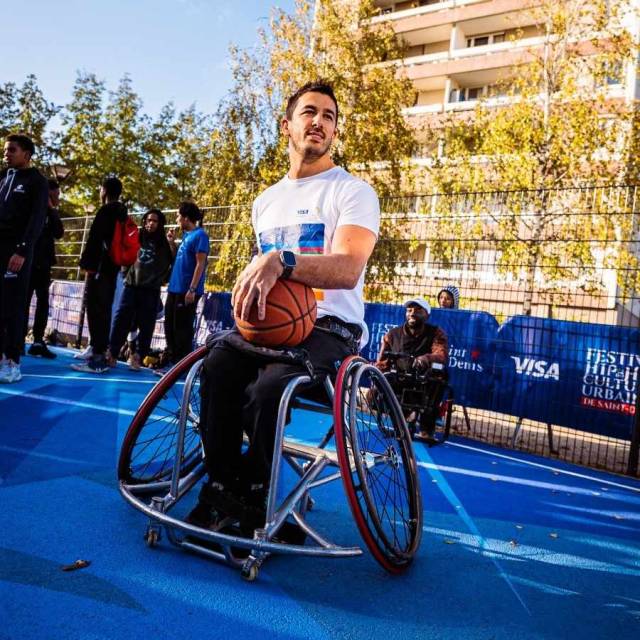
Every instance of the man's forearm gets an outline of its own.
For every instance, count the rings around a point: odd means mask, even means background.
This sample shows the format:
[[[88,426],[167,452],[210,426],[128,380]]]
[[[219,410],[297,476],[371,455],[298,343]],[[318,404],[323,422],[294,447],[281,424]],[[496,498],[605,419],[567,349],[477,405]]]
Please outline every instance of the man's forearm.
[[[300,255],[296,256],[297,264],[290,278],[315,288],[324,289],[352,289],[356,286],[363,268],[360,260],[354,256],[337,254],[318,256],[310,256]]]

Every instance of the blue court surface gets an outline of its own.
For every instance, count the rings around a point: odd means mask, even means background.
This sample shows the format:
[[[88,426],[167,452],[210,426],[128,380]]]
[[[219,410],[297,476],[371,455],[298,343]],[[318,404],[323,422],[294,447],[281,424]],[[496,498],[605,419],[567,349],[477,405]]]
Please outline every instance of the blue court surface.
[[[23,382],[0,387],[0,483],[2,540],[0,544],[0,638],[13,640],[80,639],[200,638],[351,639],[364,638],[407,639],[597,638],[619,640],[638,637],[640,630],[640,483],[635,480],[498,449],[457,437],[434,449],[416,444],[425,512],[424,538],[414,565],[402,576],[387,575],[368,553],[347,560],[274,556],[265,563],[256,582],[247,584],[234,569],[172,547],[165,539],[153,550],[144,545],[145,517],[125,503],[118,493],[115,470],[119,446],[136,407],[157,379],[150,372],[133,373],[122,364],[101,377],[70,371],[71,351],[57,348],[58,360],[22,359]],[[339,543],[361,544],[339,482],[321,489],[317,506],[310,516]],[[294,435],[302,440],[321,417],[311,414],[294,419]],[[81,558],[92,562],[87,568],[65,573],[59,567]]]

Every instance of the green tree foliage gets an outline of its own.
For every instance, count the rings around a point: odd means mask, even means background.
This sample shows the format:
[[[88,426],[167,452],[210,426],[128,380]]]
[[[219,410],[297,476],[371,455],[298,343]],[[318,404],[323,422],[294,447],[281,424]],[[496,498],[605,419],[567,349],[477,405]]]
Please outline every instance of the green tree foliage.
[[[72,100],[63,112],[60,157],[73,171],[66,187],[66,199],[79,210],[90,210],[98,205],[98,186],[107,175],[116,175],[123,180],[125,201],[134,209],[176,206],[180,200],[191,196],[200,160],[204,152],[203,140],[209,138],[208,119],[192,107],[178,114],[172,104],[165,105],[154,121],[142,111],[142,101],[133,88],[131,78],[124,76],[115,91],[107,94],[105,83],[92,74],[79,74],[74,87]]]
[[[382,196],[398,192],[401,188],[403,173],[414,145],[414,135],[402,116],[402,107],[412,103],[415,95],[411,84],[394,65],[379,63],[402,58],[402,50],[390,26],[372,24],[369,19],[377,12],[371,0],[363,0],[354,14],[353,4],[335,0],[311,3],[306,0],[297,0],[294,13],[276,10],[272,14],[269,29],[260,32],[260,45],[252,51],[232,49],[233,87],[221,105],[196,189],[197,199],[209,205],[238,205],[281,178],[288,169],[286,142],[280,133],[280,124],[288,96],[304,83],[324,77],[333,85],[340,106],[339,139],[334,149],[334,161],[346,169],[367,179]],[[207,218],[220,224],[222,252],[215,268],[216,285],[227,289],[248,257],[249,208],[239,206],[232,211],[241,224],[230,227],[227,208],[214,209]],[[379,269],[386,269],[389,261],[380,261]]]
[[[632,107],[611,88],[623,81],[626,67],[634,62],[635,50],[624,18],[632,8],[626,0],[543,0],[533,12],[542,42],[526,52],[520,64],[501,79],[499,93],[505,97],[482,100],[471,119],[451,116],[442,129],[432,133],[443,137],[446,156],[435,159],[432,177],[436,191],[451,193],[485,191],[498,192],[488,200],[476,199],[461,219],[460,212],[450,209],[448,198],[442,198],[433,212],[437,219],[436,238],[447,238],[450,261],[465,261],[470,243],[455,239],[468,239],[480,228],[484,238],[499,243],[498,268],[502,275],[520,282],[525,291],[523,313],[531,314],[534,283],[552,290],[565,288],[567,281],[582,282],[584,288],[597,287],[604,244],[593,243],[594,236],[604,242],[619,235],[622,217],[599,213],[609,211],[608,202],[585,203],[579,187],[588,184],[607,184],[622,180],[628,173],[628,164],[620,160],[630,153]],[[620,245],[615,253],[607,250],[606,264],[620,264],[629,257]],[[443,249],[441,240],[435,240],[431,248],[436,256]],[[490,224],[480,222],[480,215],[493,217]],[[514,190],[524,191],[517,198],[509,194]],[[458,225],[455,235],[450,233],[451,225]]]
[[[11,133],[23,133],[27,135],[34,141],[37,151],[34,161],[35,166],[44,167],[50,163],[57,153],[55,137],[48,129],[52,119],[60,112],[60,107],[46,100],[45,96],[37,84],[37,79],[35,75],[29,74],[21,87],[11,82],[0,85],[0,135],[5,136]]]

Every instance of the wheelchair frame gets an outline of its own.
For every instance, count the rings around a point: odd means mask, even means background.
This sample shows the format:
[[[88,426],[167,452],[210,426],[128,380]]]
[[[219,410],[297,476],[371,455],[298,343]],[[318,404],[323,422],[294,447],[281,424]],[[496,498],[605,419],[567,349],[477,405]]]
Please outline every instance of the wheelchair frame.
[[[404,359],[412,360],[416,357],[408,353],[394,352],[388,352],[384,354],[390,359],[392,364],[389,373],[397,377],[398,382],[407,383],[400,391],[398,401],[403,412],[422,411],[426,407],[434,405],[429,400],[428,385],[439,384],[442,390],[442,398],[438,404],[438,414],[445,419],[442,430],[437,429],[433,437],[425,441],[429,446],[442,444],[447,440],[450,434],[454,400],[454,391],[445,378],[428,371],[424,373],[418,373],[411,369],[404,370],[396,366],[399,360]],[[407,424],[412,436],[415,436],[415,421]]]
[[[199,377],[205,352],[204,347],[187,356],[163,377],[147,396],[136,413],[123,442],[118,466],[119,490],[126,501],[149,518],[144,540],[151,548],[159,542],[163,529],[170,543],[186,550],[225,562],[239,569],[244,578],[254,581],[263,562],[273,553],[311,556],[348,557],[363,554],[359,546],[341,546],[332,542],[307,522],[305,516],[315,503],[309,492],[341,477],[352,513],[364,542],[378,562],[390,573],[401,573],[410,565],[420,544],[423,514],[417,469],[408,429],[398,402],[388,382],[378,369],[357,356],[350,356],[341,364],[334,386],[328,376],[313,380],[310,375],[298,375],[287,384],[280,401],[276,424],[275,441],[264,527],[255,529],[253,539],[223,531],[225,520],[214,530],[201,528],[171,515],[171,511],[205,475],[202,446],[199,441]],[[333,414],[333,424],[316,447],[297,443],[284,438],[288,412],[293,407]],[[277,541],[278,532],[287,519],[292,519],[313,543],[294,545]],[[312,382],[322,383],[331,407],[294,399],[296,392]],[[283,459],[298,476],[297,481],[278,505],[277,497]],[[177,406],[165,409],[159,406],[186,373],[182,394],[173,391]],[[394,492],[382,491],[375,484],[384,481],[394,483]],[[401,501],[390,509],[385,501],[391,499]],[[335,436],[335,451],[326,447]],[[370,388],[376,388],[375,401],[371,400]],[[161,436],[144,435],[158,429]],[[146,461],[137,463],[137,455]],[[321,474],[332,468],[330,475]]]

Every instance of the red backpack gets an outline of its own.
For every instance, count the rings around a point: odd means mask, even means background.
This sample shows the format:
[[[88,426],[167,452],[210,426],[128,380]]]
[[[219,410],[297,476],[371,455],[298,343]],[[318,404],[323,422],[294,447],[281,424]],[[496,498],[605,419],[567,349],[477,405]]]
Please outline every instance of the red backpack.
[[[127,215],[125,221],[116,221],[112,240],[109,252],[110,259],[118,266],[129,266],[135,263],[140,248],[139,235],[139,231],[135,222]]]

